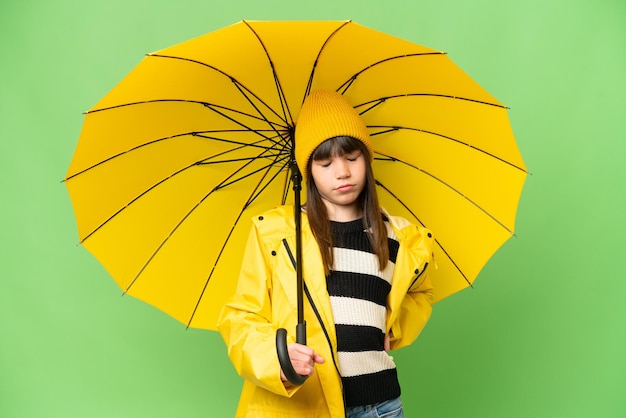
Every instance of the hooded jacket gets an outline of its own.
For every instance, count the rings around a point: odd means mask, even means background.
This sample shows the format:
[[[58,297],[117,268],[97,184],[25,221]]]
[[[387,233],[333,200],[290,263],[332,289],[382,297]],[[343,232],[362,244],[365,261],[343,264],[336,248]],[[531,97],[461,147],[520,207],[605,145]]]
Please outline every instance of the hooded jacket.
[[[218,323],[218,328],[228,348],[228,354],[236,370],[245,379],[236,417],[345,417],[341,380],[338,370],[335,329],[320,250],[311,230],[305,212],[302,217],[302,231],[303,277],[305,285],[304,315],[307,325],[307,345],[326,359],[324,364],[316,364],[314,373],[300,386],[287,386],[280,380],[280,367],[276,351],[276,332],[279,327],[289,331],[288,342],[295,342],[295,326],[297,322],[296,274],[292,258],[295,254],[295,227],[292,206],[280,206],[255,218],[246,247],[236,292],[232,300],[223,307]],[[400,244],[387,305],[387,331],[391,337],[391,350],[411,344],[416,339],[430,317],[431,312],[432,288],[426,268],[432,263],[433,236],[427,229],[412,224],[403,218],[387,215]]]

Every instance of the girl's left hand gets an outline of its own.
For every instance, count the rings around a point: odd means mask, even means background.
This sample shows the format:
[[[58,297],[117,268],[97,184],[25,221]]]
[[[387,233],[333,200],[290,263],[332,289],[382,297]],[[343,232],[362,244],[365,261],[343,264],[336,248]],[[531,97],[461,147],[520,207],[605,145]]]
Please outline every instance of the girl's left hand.
[[[384,349],[387,354],[390,350],[390,335],[388,332],[385,336],[384,341]]]

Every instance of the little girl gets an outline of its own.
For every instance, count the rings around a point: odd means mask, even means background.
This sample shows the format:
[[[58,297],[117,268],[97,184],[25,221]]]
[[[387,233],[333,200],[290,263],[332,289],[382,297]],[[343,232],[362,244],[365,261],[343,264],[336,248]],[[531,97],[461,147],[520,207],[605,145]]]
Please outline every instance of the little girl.
[[[296,372],[309,378],[300,386],[291,385],[285,377],[276,354],[276,330],[285,327],[292,334],[297,322],[296,279],[293,258],[295,251],[295,228],[292,207],[280,206],[254,218],[235,295],[223,309],[217,326],[228,347],[229,356],[238,373],[245,379],[237,413],[238,417],[403,417],[397,371],[389,351],[413,343],[431,315],[432,287],[426,270],[432,258],[433,237],[429,231],[402,218],[390,216],[379,206],[372,167],[373,151],[368,132],[363,121],[341,94],[320,89],[311,93],[304,102],[296,126],[296,159],[307,185],[307,198],[302,217],[302,244],[305,296],[305,317],[308,329],[306,346],[292,342],[288,347],[289,357]]]

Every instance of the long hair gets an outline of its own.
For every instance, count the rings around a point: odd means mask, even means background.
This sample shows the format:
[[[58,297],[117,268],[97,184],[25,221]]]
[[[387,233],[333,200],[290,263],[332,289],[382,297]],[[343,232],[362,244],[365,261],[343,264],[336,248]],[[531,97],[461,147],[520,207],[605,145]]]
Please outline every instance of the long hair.
[[[307,193],[306,210],[312,232],[320,248],[325,272],[327,276],[334,263],[332,235],[328,212],[311,174],[312,162],[336,156],[342,156],[357,150],[361,151],[366,162],[366,184],[358,199],[358,203],[362,211],[364,228],[367,232],[368,239],[374,253],[378,259],[379,269],[382,270],[386,267],[389,260],[389,253],[387,232],[378,200],[375,181],[370,161],[371,157],[368,149],[360,140],[347,136],[339,136],[327,140],[318,146],[311,155],[307,164]]]

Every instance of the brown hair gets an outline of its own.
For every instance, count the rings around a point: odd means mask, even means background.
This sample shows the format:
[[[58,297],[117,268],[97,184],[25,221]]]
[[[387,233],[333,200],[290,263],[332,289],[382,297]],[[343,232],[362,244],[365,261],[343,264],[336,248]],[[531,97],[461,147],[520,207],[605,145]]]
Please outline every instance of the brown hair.
[[[333,252],[333,244],[331,228],[326,207],[311,175],[311,169],[312,161],[325,159],[334,156],[342,156],[357,150],[361,151],[366,162],[366,184],[358,199],[359,204],[362,210],[364,228],[368,233],[368,238],[374,253],[377,257],[380,271],[386,267],[389,259],[388,238],[377,196],[375,181],[371,164],[371,156],[369,150],[360,140],[347,136],[338,136],[325,141],[314,150],[307,163],[307,193],[306,210],[312,232],[317,241],[321,252],[325,273],[328,274],[334,263]]]

